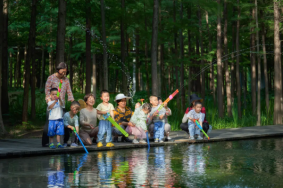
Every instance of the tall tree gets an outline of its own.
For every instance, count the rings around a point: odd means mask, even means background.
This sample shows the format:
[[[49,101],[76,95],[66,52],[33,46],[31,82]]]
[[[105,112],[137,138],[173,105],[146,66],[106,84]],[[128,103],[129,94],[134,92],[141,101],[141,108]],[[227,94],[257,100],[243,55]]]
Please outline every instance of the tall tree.
[[[36,110],[35,106],[36,98],[35,92],[36,84],[36,70],[35,53],[35,38],[34,40],[34,46],[32,46],[31,53],[32,68],[32,72],[31,87],[31,118],[34,120],[36,116]]]
[[[181,98],[181,109],[184,110],[185,110],[185,98],[184,81],[184,59],[183,61],[184,57],[184,42],[183,31],[184,30],[180,29],[180,54],[181,64],[181,68],[180,72],[181,70],[180,84],[181,88],[180,86]],[[181,1],[180,6],[180,19],[182,23],[183,17],[183,4]]]
[[[266,24],[262,23],[262,32],[261,30],[262,40],[263,56],[264,70],[265,89],[265,98],[267,113],[269,112],[269,88],[268,79],[268,75],[267,70],[268,72],[267,63],[266,53],[265,38],[265,25]],[[263,16],[263,12],[261,12],[262,18]]]
[[[217,24],[217,93],[218,105],[218,109],[219,117],[222,118],[224,117],[223,100],[223,95],[222,90],[223,84],[222,67],[222,62],[221,57],[222,59],[221,50],[221,17],[220,10],[221,12],[220,5],[221,7],[220,0],[217,0],[218,6]]]
[[[30,62],[32,59],[35,46],[36,25],[36,8],[37,0],[32,0],[31,13],[31,17],[29,33],[28,45],[27,58],[25,64],[25,74],[24,93],[24,98],[23,103],[22,118],[22,122],[27,122],[28,120],[28,108],[29,90],[30,72]]]
[[[140,42],[140,37],[139,32],[140,31],[136,30],[136,38],[135,36],[136,44],[136,77],[137,91],[141,91],[142,90],[141,83],[141,67],[139,55],[140,44],[139,40]]]
[[[66,23],[66,11],[67,1],[65,0],[59,0],[58,20],[57,36],[56,45],[56,64],[57,66],[60,62],[64,62],[65,48],[65,41]]]
[[[1,94],[2,113],[6,113],[9,111],[9,107],[8,88],[8,45],[8,0],[3,0],[3,9],[1,9],[3,12],[3,16],[2,20],[3,20],[1,27],[3,28],[2,33],[2,96]]]
[[[256,23],[256,27],[257,31],[256,32],[257,48],[257,53],[258,69],[258,78],[257,85],[258,83],[257,103],[257,126],[260,126],[261,124],[261,105],[260,101],[261,97],[260,98],[261,91],[260,93],[261,87],[261,65],[260,63],[261,57],[259,53],[259,34],[258,17],[258,9],[257,0],[255,0],[255,11]]]
[[[251,56],[251,90],[252,94],[251,99],[252,97],[252,111],[255,116],[256,112],[256,60],[255,53],[252,53]],[[255,52],[255,39],[254,26],[252,26],[251,31],[251,46],[252,44],[251,51],[254,52]],[[252,7],[252,23],[255,19],[255,7]]]
[[[91,91],[91,70],[92,65],[91,58],[91,23],[91,7],[90,0],[86,0],[86,54],[86,82],[85,93],[90,93]]]
[[[279,21],[280,17],[279,6],[279,0],[274,0],[274,124],[282,124],[281,104],[282,96],[282,86],[281,81],[282,78],[281,73],[282,75],[281,66],[281,51],[280,34],[280,30]]]
[[[199,28],[200,45],[201,51],[201,68],[205,67],[204,66],[203,54],[204,52],[203,42],[202,29],[202,16],[200,7],[199,5],[198,12]],[[204,101],[205,99],[205,71],[202,71],[200,79],[201,87],[201,97]]]
[[[224,63],[225,63],[225,73],[226,87],[227,103],[227,107],[228,117],[232,117],[232,104],[231,93],[231,89],[230,74],[228,64],[228,60],[226,56],[225,60],[226,59]],[[225,0],[224,5],[224,34],[223,32],[224,38],[224,51],[225,55],[228,55],[228,49],[227,42],[228,44],[227,33],[228,25],[227,16],[228,18],[227,9],[227,0]]]
[[[157,76],[157,48],[158,30],[158,16],[159,2],[158,0],[154,0],[153,15],[152,32],[151,49],[151,67],[152,85],[152,94],[154,95],[158,95]]]
[[[0,27],[0,87],[2,84],[2,67],[3,61],[2,57],[2,53],[3,41],[2,43],[3,37],[3,27]],[[0,133],[1,134],[5,134],[7,133],[4,126],[2,115],[1,104],[0,106],[0,126],[2,133]],[[3,24],[4,19],[3,18],[3,12],[1,12],[0,15],[0,26],[4,25]],[[0,0],[0,10],[3,10],[3,0]],[[2,94],[1,90],[1,86],[0,89],[0,100],[1,98],[1,92]]]
[[[120,30],[121,38],[120,36],[121,42],[121,60],[123,64],[123,67],[125,64],[126,55],[125,46],[125,23],[124,25],[125,17],[125,0],[121,0],[121,6],[122,14],[120,24]],[[122,89],[123,93],[127,94],[127,76],[123,71],[122,76]],[[126,67],[124,67],[122,68],[126,69]]]
[[[41,73],[40,86],[41,90],[44,86],[45,71],[45,56],[44,51],[45,53],[44,49],[44,45],[42,45],[41,49],[42,47],[42,60]]]
[[[73,58],[71,57],[72,53],[73,45],[73,38],[71,35],[69,38],[69,55],[70,53],[69,62],[70,76],[70,85],[72,89],[73,87]]]
[[[236,40],[236,50],[237,54],[236,61],[236,71],[237,87],[237,101],[238,113],[238,117],[240,118],[242,117],[241,106],[241,89],[240,76],[239,63],[240,59],[239,53],[240,55],[240,48],[239,44],[240,38],[239,40],[240,21],[240,14],[241,12],[239,4],[239,0],[237,0],[238,8],[237,23]]]
[[[190,60],[190,64],[193,64],[191,63],[192,61],[192,56],[191,58],[192,52],[191,36],[191,30],[192,29],[188,28],[188,56]],[[188,66],[188,70],[189,74],[188,79],[188,96],[192,95],[191,94],[191,77],[190,79],[191,75],[191,67]],[[192,6],[188,5],[187,14],[190,25],[191,23],[191,7]]]
[[[94,52],[92,55],[92,64],[93,62],[92,67],[92,82],[93,92],[94,96],[96,96],[97,84],[96,67],[96,55]]]
[[[108,89],[108,70],[107,57],[107,53],[106,38],[105,21],[105,7],[104,0],[100,0],[101,7],[101,11],[102,27],[102,32],[103,48],[103,81],[104,85],[103,89],[109,90]]]

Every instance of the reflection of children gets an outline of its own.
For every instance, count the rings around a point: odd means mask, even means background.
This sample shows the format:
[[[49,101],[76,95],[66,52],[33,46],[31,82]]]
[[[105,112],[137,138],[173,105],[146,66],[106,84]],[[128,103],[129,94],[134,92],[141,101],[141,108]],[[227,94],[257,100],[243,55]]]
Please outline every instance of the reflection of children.
[[[112,176],[112,165],[113,151],[107,151],[105,163],[104,160],[103,153],[101,152],[98,153],[98,165],[99,173],[101,184],[109,184],[109,182]]]
[[[55,171],[49,171],[48,174],[48,187],[64,187],[64,178],[65,176],[63,170],[61,168],[61,162],[60,158],[57,158],[56,160],[53,158],[51,158],[49,162],[49,166],[52,168],[56,168]]]
[[[150,115],[150,116],[147,121],[147,124],[150,124],[152,120],[154,124],[154,134],[155,142],[159,142],[157,141],[161,142],[159,143],[163,142],[164,134],[164,127],[165,121],[164,117],[166,112],[164,108],[163,108],[159,111],[156,110],[160,107],[157,96],[152,96],[154,95],[150,96],[150,104],[152,105],[152,109]]]
[[[199,123],[201,127],[204,120],[204,116],[205,116],[202,112],[201,114],[202,104],[201,102],[196,102],[195,104],[195,108],[193,109],[187,114],[187,118],[189,119],[188,123],[188,127],[190,135],[190,140],[194,140],[195,133],[199,137],[196,139],[200,140],[203,139],[200,135],[200,130],[197,126],[195,121],[196,119]]]
[[[52,149],[54,149],[56,148],[53,142],[53,138],[56,134],[57,136],[57,148],[64,148],[60,143],[60,136],[63,135],[64,135],[64,125],[62,117],[63,117],[63,111],[62,107],[63,103],[60,97],[58,98],[57,97],[58,88],[53,88],[50,90],[50,94],[51,100],[50,98],[48,102],[48,106],[47,110],[49,111],[49,119],[48,134],[47,134],[50,138],[50,143],[49,147]]]
[[[150,104],[146,103],[140,107],[136,109],[135,110],[134,114],[131,118],[126,129],[126,130],[129,134],[134,135],[134,138],[133,143],[135,144],[140,143],[145,144],[146,142],[142,139],[146,138],[147,127],[146,123],[147,115],[149,112],[150,114],[151,108]],[[137,139],[138,138],[140,139],[139,143]]]
[[[99,122],[99,123],[98,142],[97,147],[101,147],[103,146],[102,142],[104,134],[106,133],[107,137],[106,138],[106,143],[107,143],[106,147],[111,147],[115,145],[112,142],[112,126],[110,121],[106,120],[105,120],[103,116],[98,116]],[[114,111],[114,106],[110,103],[109,102],[110,96],[108,91],[106,90],[102,90],[100,94],[100,98],[101,98],[103,102],[98,105],[96,109],[100,111],[105,114],[108,112],[109,112],[112,118],[114,118],[114,114],[113,109]]]
[[[73,101],[71,104],[70,109],[72,109],[68,112],[64,114],[64,119],[63,117],[65,127],[66,127],[73,131],[74,129],[76,129],[76,131],[79,135],[79,129],[78,116],[76,115],[78,112],[80,108],[80,104],[76,101]],[[77,147],[77,141],[76,134],[73,132],[72,134],[71,143],[71,147]]]

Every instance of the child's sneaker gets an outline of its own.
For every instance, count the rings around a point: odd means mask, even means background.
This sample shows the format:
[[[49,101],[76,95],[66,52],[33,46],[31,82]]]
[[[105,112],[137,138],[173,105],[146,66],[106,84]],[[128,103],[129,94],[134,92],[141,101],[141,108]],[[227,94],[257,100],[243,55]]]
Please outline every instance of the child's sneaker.
[[[142,139],[138,142],[141,144],[145,144],[148,143],[144,140]]]
[[[106,147],[113,147],[114,145],[114,144],[110,142],[106,144]]]
[[[78,145],[76,143],[72,143],[70,147],[77,147]]]
[[[197,139],[198,140],[204,140],[202,139],[204,138],[199,135]]]
[[[172,139],[172,138],[168,136],[167,139],[168,141]]]
[[[162,139],[158,142],[160,143],[163,143],[164,141]]]
[[[193,137],[191,138],[190,136],[189,140],[195,140],[195,138]]]
[[[64,146],[63,146],[59,143],[57,143],[57,148],[64,148]]]
[[[135,139],[131,142],[134,144],[138,144],[139,143],[137,139]]]
[[[97,147],[103,147],[103,146],[102,142],[98,142],[97,145]]]
[[[54,144],[52,142],[49,146],[50,149],[55,149],[56,148]]]
[[[158,142],[159,140],[157,137],[154,142]]]
[[[67,147],[67,143],[65,143],[64,142],[63,147]]]

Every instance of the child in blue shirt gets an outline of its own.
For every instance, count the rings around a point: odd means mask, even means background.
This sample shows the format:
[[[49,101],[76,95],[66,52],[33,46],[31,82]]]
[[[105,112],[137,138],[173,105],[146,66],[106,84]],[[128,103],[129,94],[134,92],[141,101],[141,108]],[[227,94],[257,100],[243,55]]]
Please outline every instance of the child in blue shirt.
[[[72,130],[73,134],[72,132],[71,143],[71,147],[77,147],[78,145],[78,140],[75,133],[73,132],[75,128],[76,130],[76,131],[79,135],[79,127],[78,116],[76,114],[79,112],[80,106],[79,102],[75,101],[71,102],[70,111],[65,113],[63,118],[65,127],[66,127]]]
[[[47,134],[50,138],[50,143],[49,147],[52,149],[54,149],[56,148],[53,142],[53,139],[56,134],[57,138],[57,148],[64,148],[60,143],[60,139],[61,135],[64,135],[64,131],[63,114],[63,109],[62,107],[63,103],[60,97],[60,95],[58,99],[57,96],[58,88],[52,88],[50,91],[50,100],[49,98],[47,110],[49,111],[49,117],[48,134]]]

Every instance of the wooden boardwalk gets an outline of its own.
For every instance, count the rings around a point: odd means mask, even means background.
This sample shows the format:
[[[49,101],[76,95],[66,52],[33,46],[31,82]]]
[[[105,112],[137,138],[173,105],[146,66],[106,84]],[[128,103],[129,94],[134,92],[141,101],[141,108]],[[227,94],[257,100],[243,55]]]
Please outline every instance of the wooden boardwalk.
[[[181,131],[175,131],[170,133],[170,136],[173,140],[169,142],[159,143],[150,142],[151,147],[176,144],[181,143],[188,143],[195,144],[193,143],[213,142],[226,141],[248,139],[260,138],[269,137],[279,137],[283,136],[283,125],[272,125],[268,126],[259,126],[239,128],[224,129],[218,130],[213,130],[209,135],[211,139],[198,140],[192,141],[188,140],[188,136],[185,132]],[[74,148],[69,147],[61,149],[50,149],[46,147],[41,147],[41,139],[37,138],[32,139],[4,139],[0,140],[0,158],[6,158],[19,157],[39,155],[56,154],[73,153],[82,153],[85,151],[81,146]],[[120,149],[132,149],[140,147],[148,147],[147,144],[140,144],[124,143],[118,142],[120,143],[115,143],[115,146],[110,148],[105,147],[97,148],[96,145],[87,146],[88,152],[94,151],[98,151]]]

